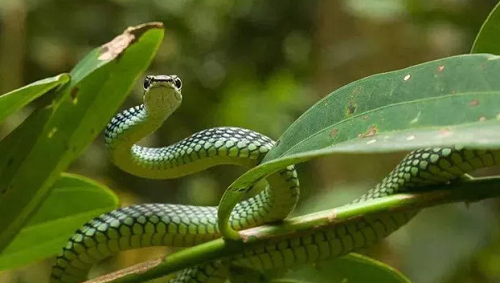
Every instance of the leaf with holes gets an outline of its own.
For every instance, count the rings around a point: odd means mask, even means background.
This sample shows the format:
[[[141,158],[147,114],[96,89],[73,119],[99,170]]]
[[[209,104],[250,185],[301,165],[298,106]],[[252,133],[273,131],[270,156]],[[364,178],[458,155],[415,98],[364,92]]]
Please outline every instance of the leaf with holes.
[[[244,188],[258,180],[289,165],[307,161],[313,158],[340,153],[377,153],[403,151],[426,147],[458,144],[475,148],[500,148],[500,57],[482,54],[471,54],[451,57],[414,66],[405,69],[368,77],[347,85],[331,93],[309,109],[288,128],[280,138],[276,147],[269,152],[260,165],[248,171],[233,183],[226,191],[219,205],[219,220],[224,221],[236,203],[245,197]]]
[[[23,87],[4,94],[0,96],[0,123],[9,115],[17,111],[26,105],[30,102],[51,90],[69,81],[69,74],[60,74],[60,75],[53,77],[37,81]]]
[[[50,188],[59,175],[83,150],[98,134],[117,110],[136,81],[149,65],[163,38],[164,31],[162,23],[151,23],[128,29],[110,42],[92,51],[70,72],[71,82],[59,91],[54,101],[49,105],[32,114],[18,129],[0,143],[0,177],[2,181],[0,186],[0,250],[4,249],[18,232],[47,195]]]
[[[34,261],[43,259],[57,254],[65,244],[70,236],[85,222],[103,213],[118,208],[118,197],[104,186],[89,179],[74,174],[63,174],[53,185],[47,198],[29,221],[0,256],[0,270],[4,270],[17,267]]]

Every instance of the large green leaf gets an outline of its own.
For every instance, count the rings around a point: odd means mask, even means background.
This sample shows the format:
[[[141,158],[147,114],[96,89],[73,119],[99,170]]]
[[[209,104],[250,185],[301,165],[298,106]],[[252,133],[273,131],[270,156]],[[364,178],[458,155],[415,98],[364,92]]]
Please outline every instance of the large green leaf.
[[[343,257],[324,262],[320,262],[313,267],[307,267],[301,268],[296,271],[292,271],[285,275],[285,279],[301,280],[307,280],[307,282],[322,283],[342,283],[346,282],[353,283],[381,282],[386,283],[410,283],[408,279],[395,269],[383,263],[358,254],[350,254]],[[272,282],[283,282],[278,280]]]
[[[436,143],[446,144],[451,141],[458,143],[477,145],[478,141],[472,137],[454,137],[450,141],[448,130],[453,131],[455,127],[468,124],[483,125],[485,121],[495,121],[493,126],[498,126],[497,116],[500,112],[500,57],[489,55],[475,54],[451,57],[418,65],[405,69],[373,76],[357,81],[335,91],[311,107],[287,129],[280,139],[280,143],[266,156],[264,162],[288,155],[324,148],[351,140],[362,141],[363,146],[357,146],[362,150],[376,151],[390,143],[391,151],[399,151]],[[420,137],[414,130],[428,130],[433,128],[444,131],[441,135]],[[395,136],[395,132],[412,130],[416,135],[412,138],[410,133],[397,134],[404,140],[385,142],[385,135]],[[495,145],[499,145],[500,141],[492,141]],[[377,142],[369,142],[375,138]]]
[[[51,90],[60,85],[69,81],[69,74],[62,74],[57,76],[37,81],[23,87],[4,94],[0,96],[0,123],[9,115],[20,109],[26,105],[30,102]]]
[[[372,76],[352,83],[335,91],[314,105],[289,127],[279,140],[278,145],[267,154],[262,164],[245,173],[231,185],[222,198],[219,207],[219,221],[225,221],[235,204],[245,197],[245,188],[256,181],[288,165],[303,162],[313,158],[336,153],[376,153],[402,151],[431,146],[458,144],[478,148],[500,148],[500,57],[486,54],[456,56],[425,63],[405,69]],[[219,222],[226,236],[237,237],[233,230],[225,233],[223,222]]]
[[[89,179],[76,175],[64,174],[54,184],[47,198],[24,227],[0,256],[0,270],[9,269],[52,256],[60,251],[68,239],[81,225],[94,217],[118,207],[118,198],[107,188]]]
[[[500,34],[500,3],[498,3],[486,19],[477,35],[471,50],[471,53],[490,53],[500,55],[500,44],[499,40]]]
[[[154,23],[127,29],[124,33],[105,45],[90,52],[70,73],[71,82],[59,91],[57,98],[51,104],[30,116],[21,127],[0,143],[0,176],[2,181],[0,186],[0,250],[4,249],[26,221],[47,195],[50,188],[59,175],[83,150],[98,134],[116,111],[140,75],[145,71],[162,41],[164,32],[162,24]]]

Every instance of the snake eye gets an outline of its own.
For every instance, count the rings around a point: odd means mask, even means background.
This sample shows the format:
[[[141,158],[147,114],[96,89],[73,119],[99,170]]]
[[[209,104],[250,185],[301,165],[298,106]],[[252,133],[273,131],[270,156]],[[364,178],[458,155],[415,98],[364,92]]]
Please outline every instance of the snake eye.
[[[148,89],[150,87],[151,83],[151,79],[149,76],[145,78],[143,83],[143,87],[144,89]]]
[[[173,79],[175,86],[179,89],[181,89],[182,85],[182,82],[180,78],[176,76]]]

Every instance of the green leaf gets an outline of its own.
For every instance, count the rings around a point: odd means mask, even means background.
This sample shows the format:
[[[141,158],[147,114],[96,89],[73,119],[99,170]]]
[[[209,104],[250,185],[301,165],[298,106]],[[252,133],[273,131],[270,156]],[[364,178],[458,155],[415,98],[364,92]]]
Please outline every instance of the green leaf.
[[[136,81],[149,65],[163,38],[163,24],[153,23],[130,28],[110,42],[92,51],[70,72],[71,82],[58,92],[57,98],[49,105],[30,116],[21,127],[0,143],[0,176],[2,180],[0,185],[0,250],[4,249],[47,195],[50,188],[59,175],[84,149],[99,133],[117,110]]]
[[[321,283],[342,283],[346,282],[353,283],[379,282],[390,283],[410,283],[409,279],[393,268],[385,264],[370,258],[357,254],[352,253],[343,257],[324,262],[320,262],[313,267],[305,267],[295,271],[290,272],[285,275],[284,279],[305,280],[308,282]],[[284,282],[282,281],[272,281],[275,282]]]
[[[285,131],[278,143],[265,157],[262,164],[248,171],[233,183],[225,193],[219,205],[219,224],[226,237],[237,238],[235,231],[225,231],[224,223],[235,204],[245,197],[245,188],[256,181],[289,165],[307,161],[313,158],[340,153],[377,153],[403,151],[432,146],[440,146],[456,144],[477,148],[500,148],[500,142],[500,66],[500,57],[482,54],[472,54],[452,57],[425,63],[400,70],[368,77],[352,83],[333,92],[313,106]]]
[[[11,269],[34,261],[43,259],[57,254],[65,244],[67,240],[82,224],[93,218],[118,207],[118,198],[106,187],[92,180],[81,176],[64,173],[54,184],[47,198],[41,205],[35,214],[0,256],[0,270]]]
[[[369,77],[350,84],[335,91],[314,105],[286,130],[280,139],[280,143],[266,156],[263,162],[285,156],[323,148],[344,143],[351,140],[361,142],[353,151],[373,152],[380,151],[401,151],[433,144],[461,143],[475,146],[483,142],[469,136],[463,137],[453,136],[452,131],[458,126],[470,125],[482,127],[485,121],[492,121],[492,128],[499,124],[500,104],[500,57],[480,54],[451,57],[418,65],[405,69]],[[420,137],[415,130],[433,130],[444,131],[437,135]],[[490,140],[491,145],[500,145],[500,140]],[[416,133],[413,138],[410,133]],[[399,141],[396,136],[403,138]],[[386,134],[392,137],[385,138]]]
[[[17,111],[26,105],[30,102],[51,90],[58,86],[67,82],[71,79],[68,74],[61,74],[54,77],[48,78],[34,82],[21,88],[12,91],[4,94],[0,96],[0,123],[9,115]]]
[[[500,36],[500,3],[498,3],[486,19],[477,35],[471,50],[471,53],[490,53],[500,55],[500,44],[498,40]]]

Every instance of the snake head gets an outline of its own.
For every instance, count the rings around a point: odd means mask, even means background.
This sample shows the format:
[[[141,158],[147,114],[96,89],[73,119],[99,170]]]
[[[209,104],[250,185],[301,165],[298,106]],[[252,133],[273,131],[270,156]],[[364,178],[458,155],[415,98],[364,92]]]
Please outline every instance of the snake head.
[[[181,95],[182,81],[177,75],[149,75],[144,80],[143,84],[144,92],[143,101],[148,110],[149,115],[163,117],[167,117],[179,107],[182,101],[182,93]]]

